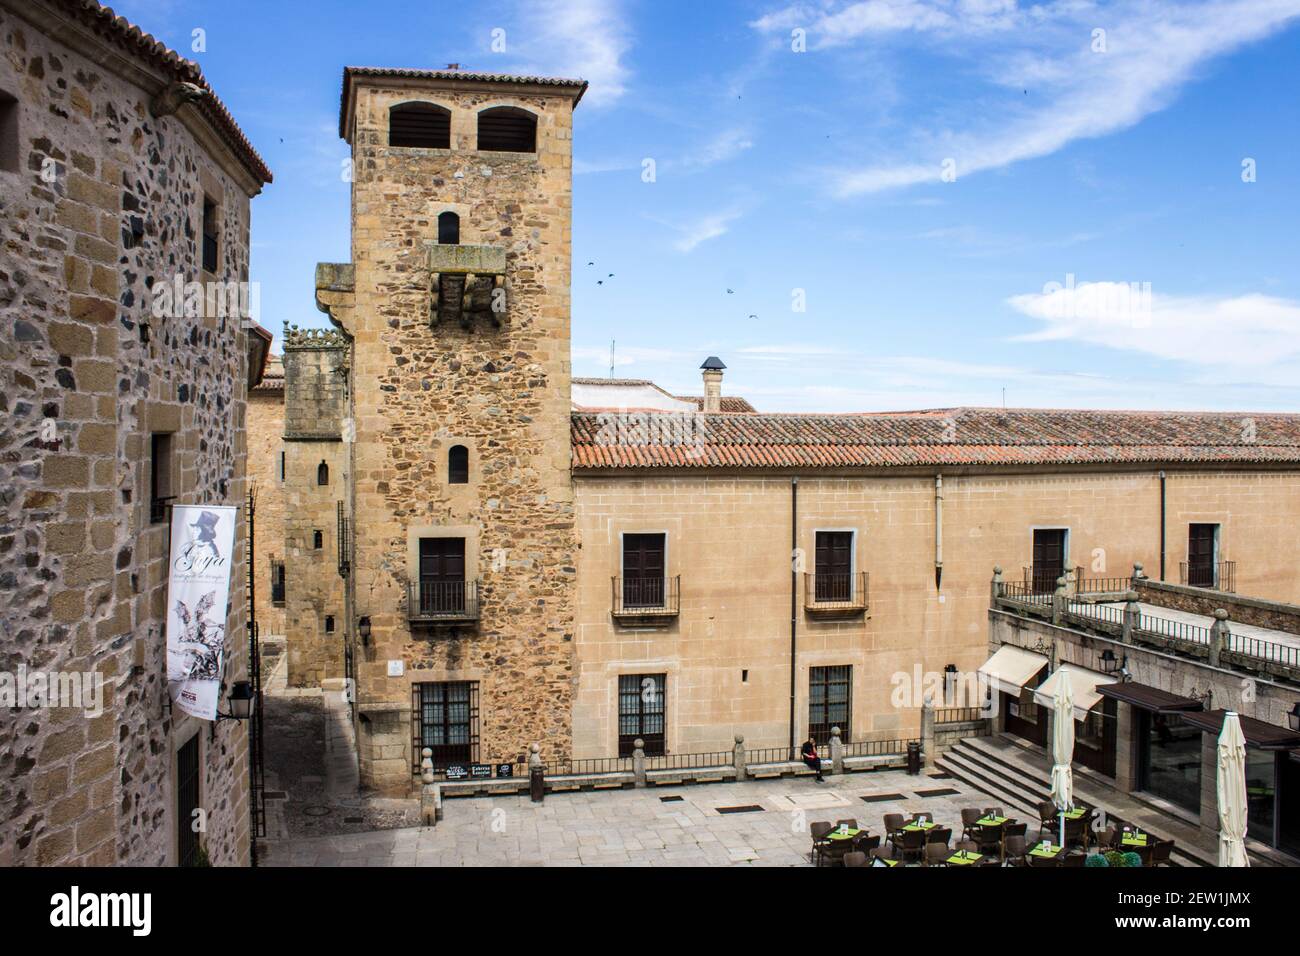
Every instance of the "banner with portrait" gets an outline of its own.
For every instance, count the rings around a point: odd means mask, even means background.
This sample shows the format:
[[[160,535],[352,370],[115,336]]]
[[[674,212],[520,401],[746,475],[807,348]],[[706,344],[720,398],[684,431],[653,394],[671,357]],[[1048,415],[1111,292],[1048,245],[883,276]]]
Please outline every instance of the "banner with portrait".
[[[224,645],[237,512],[234,506],[176,505],[172,507],[166,628],[168,691],[175,706],[185,713],[204,720],[216,720],[224,662]]]

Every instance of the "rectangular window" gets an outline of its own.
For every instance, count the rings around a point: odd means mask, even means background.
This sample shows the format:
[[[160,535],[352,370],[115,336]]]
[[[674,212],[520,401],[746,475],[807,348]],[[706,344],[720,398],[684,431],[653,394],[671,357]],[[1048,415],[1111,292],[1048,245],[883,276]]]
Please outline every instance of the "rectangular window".
[[[271,601],[273,606],[285,606],[285,588],[286,578],[284,561],[271,558],[270,580],[271,584]]]
[[[194,821],[195,813],[201,806],[201,779],[199,755],[199,733],[195,735],[177,751],[177,773],[176,800],[178,845],[178,866],[196,866],[198,861],[200,845],[199,834],[195,832]]]
[[[1058,579],[1065,574],[1066,550],[1066,529],[1034,529],[1033,536],[1032,565],[1030,569],[1030,582],[1035,593],[1049,593],[1055,591]]]
[[[286,475],[286,453],[282,451],[279,457],[279,479],[284,482]]]
[[[172,487],[172,435],[168,433],[153,433],[150,437],[150,519],[151,523],[162,523],[168,519],[168,504],[173,500]]]
[[[1217,572],[1217,556],[1220,525],[1216,524],[1199,523],[1189,525],[1189,538],[1187,572],[1187,584],[1194,587],[1213,588],[1218,587]]]
[[[218,266],[218,214],[217,203],[204,196],[202,219],[202,268],[209,273],[216,273]]]
[[[811,667],[809,673],[809,732],[819,747],[827,745],[831,737],[831,727],[840,727],[842,742],[848,742],[850,738],[851,700],[851,665],[824,667]]]
[[[413,773],[419,774],[423,748],[431,749],[433,765],[440,767],[453,763],[470,763],[479,761],[478,716],[478,682],[440,682],[413,684],[414,737]]]
[[[853,535],[852,531],[817,531],[815,541],[815,601],[820,602],[846,602],[852,599]]]
[[[647,755],[662,755],[665,751],[665,674],[621,675],[619,679],[619,721],[618,756],[629,756],[633,754],[635,741],[639,738],[643,741],[644,751]]]
[[[0,89],[0,170],[14,172],[19,171],[19,104],[15,97]]]
[[[319,550],[323,549],[323,532],[319,530],[315,530],[313,533],[313,550]]]
[[[623,535],[622,567],[623,571],[623,608],[657,608],[665,606],[665,568],[666,536],[662,533],[635,533]]]
[[[462,613],[465,609],[466,592],[465,581],[465,539],[453,537],[441,538],[421,538],[419,545],[419,610],[424,615]]]

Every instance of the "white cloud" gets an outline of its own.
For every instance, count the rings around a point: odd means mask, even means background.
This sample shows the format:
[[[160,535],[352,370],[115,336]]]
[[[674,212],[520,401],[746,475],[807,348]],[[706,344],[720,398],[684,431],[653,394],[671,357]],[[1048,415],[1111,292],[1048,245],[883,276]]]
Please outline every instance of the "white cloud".
[[[1021,9],[1010,3],[939,0],[870,0],[852,4],[823,3],[816,7],[795,6],[755,22],[754,27],[770,33],[805,24],[811,45],[830,48],[857,41],[872,42],[905,32],[925,37],[937,53],[972,63],[992,87],[1015,90],[1026,84],[1033,87],[1033,99],[1010,106],[1003,97],[992,98],[998,105],[968,111],[971,118],[965,128],[936,120],[942,131],[917,130],[905,156],[863,167],[838,170],[831,178],[833,192],[842,197],[940,181],[945,159],[954,159],[958,178],[1054,153],[1074,141],[1105,136],[1133,126],[1170,104],[1184,85],[1196,79],[1208,61],[1268,36],[1300,15],[1300,0],[1208,0],[1198,3],[1164,0],[1104,7],[1068,0]],[[1095,52],[1093,30],[1104,29],[1105,52]]]
[[[705,215],[689,222],[672,224],[680,231],[680,237],[672,244],[678,252],[689,253],[702,243],[721,236],[727,233],[731,224],[743,214],[739,208],[734,207],[729,209]]]
[[[529,72],[586,79],[590,84],[582,105],[599,107],[614,103],[626,93],[630,72],[624,61],[631,45],[630,29],[624,17],[621,4],[615,0],[523,0],[519,6],[525,27],[519,41],[523,57],[532,65],[525,68]],[[513,31],[507,40],[512,43],[516,37]]]
[[[1100,282],[1010,297],[1007,302],[1018,311],[1043,323],[1043,329],[1018,337],[1017,341],[1077,341],[1199,365],[1244,370],[1256,370],[1300,361],[1300,302],[1256,293],[1229,297],[1157,295],[1147,290],[1145,295],[1128,283]]]
[[[754,144],[753,140],[746,129],[739,127],[723,130],[683,160],[683,166],[705,167],[714,165],[731,159],[752,148]]]

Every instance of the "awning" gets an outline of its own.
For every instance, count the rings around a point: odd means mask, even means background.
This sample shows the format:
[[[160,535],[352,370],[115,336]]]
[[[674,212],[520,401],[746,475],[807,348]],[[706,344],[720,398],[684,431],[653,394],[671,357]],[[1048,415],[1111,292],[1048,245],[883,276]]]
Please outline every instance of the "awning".
[[[1097,689],[1099,684],[1112,683],[1116,678],[1072,664],[1061,664],[1034,692],[1035,700],[1040,706],[1052,708],[1057,690],[1062,680],[1069,680],[1072,690],[1073,708],[1076,720],[1085,720],[1092,709],[1102,698]]]
[[[994,689],[1002,693],[1018,695],[1049,662],[1047,657],[1010,645],[1002,645],[977,671],[985,676]]]
[[[1117,682],[1098,686],[1098,691],[1102,696],[1118,700],[1157,714],[1172,714],[1203,709],[1203,701],[1178,695],[1145,684],[1130,682]]]
[[[1300,732],[1245,716],[1239,714],[1239,722],[1248,747],[1263,750],[1282,751],[1300,748]],[[1220,709],[1214,711],[1186,713],[1181,715],[1184,722],[1216,737],[1220,734],[1225,711]]]

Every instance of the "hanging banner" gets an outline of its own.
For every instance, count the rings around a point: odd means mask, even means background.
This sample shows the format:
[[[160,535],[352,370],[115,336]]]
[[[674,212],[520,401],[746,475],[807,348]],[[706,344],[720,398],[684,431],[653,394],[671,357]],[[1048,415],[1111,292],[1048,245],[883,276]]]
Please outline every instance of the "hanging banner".
[[[234,506],[174,505],[172,509],[167,606],[167,672],[170,697],[178,709],[199,719],[216,720],[223,665],[225,631],[237,512]]]

